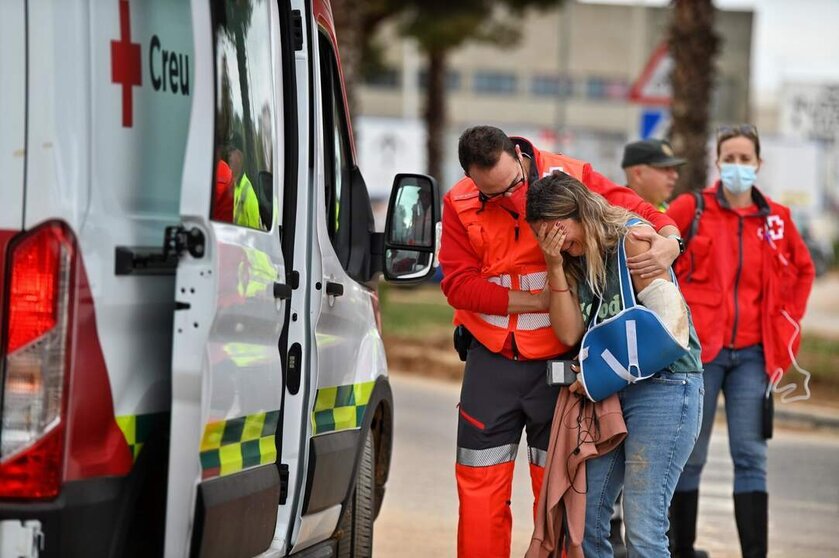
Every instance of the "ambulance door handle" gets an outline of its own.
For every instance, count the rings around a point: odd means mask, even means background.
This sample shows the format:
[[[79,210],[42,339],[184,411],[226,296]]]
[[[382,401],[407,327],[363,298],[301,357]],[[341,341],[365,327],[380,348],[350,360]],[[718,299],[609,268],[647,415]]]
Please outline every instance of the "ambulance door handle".
[[[281,283],[274,283],[273,289],[274,297],[280,300],[286,300],[291,298],[292,294],[292,289],[289,285]]]
[[[326,283],[326,295],[336,297],[344,295],[344,287],[341,283],[328,281]]]

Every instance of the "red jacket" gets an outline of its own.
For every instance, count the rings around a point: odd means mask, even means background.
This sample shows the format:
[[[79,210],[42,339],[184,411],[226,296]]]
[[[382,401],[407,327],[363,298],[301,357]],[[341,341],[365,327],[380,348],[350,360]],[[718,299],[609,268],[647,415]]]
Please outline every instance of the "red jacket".
[[[487,279],[500,271],[496,268],[490,274],[484,260],[485,253],[472,242],[458,210],[458,204],[465,201],[463,197],[471,190],[477,196],[477,188],[469,177],[463,177],[444,198],[442,237],[439,258],[444,276],[441,287],[450,305],[457,310],[505,317],[507,311],[510,287],[492,283]],[[611,203],[625,207],[651,222],[657,229],[674,223],[667,217],[645,202],[631,190],[613,183],[592,169],[590,164],[579,161],[581,181],[593,191],[602,195]],[[538,244],[524,219],[527,185],[515,191],[511,197],[492,202],[502,206],[513,218],[501,221],[508,223],[506,229],[486,232],[488,237],[518,238],[516,253],[540,253]],[[561,157],[548,152],[542,153],[523,138],[512,138],[532,160],[529,183],[553,170],[549,161]],[[518,356],[512,352],[513,337],[509,335],[500,353],[508,357]],[[508,274],[518,273],[518,269],[509,269]],[[542,290],[533,288],[520,290]],[[455,191],[459,199],[455,201]]]
[[[234,188],[232,171],[229,165],[223,160],[219,159],[216,168],[215,185],[211,216],[213,220],[229,223],[233,223]]]
[[[771,200],[755,188],[752,193],[754,204],[750,209],[735,211],[729,207],[723,195],[721,183],[717,183],[703,190],[704,208],[696,235],[689,241],[687,250],[674,265],[681,289],[690,308],[702,346],[702,362],[711,362],[723,347],[738,348],[759,343],[763,344],[767,374],[771,377],[784,372],[791,363],[791,354],[797,353],[800,342],[799,329],[814,278],[814,267],[808,251],[791,218],[788,208]],[[667,212],[676,222],[683,236],[687,235],[693,220],[696,204],[693,195],[683,194],[671,204]]]

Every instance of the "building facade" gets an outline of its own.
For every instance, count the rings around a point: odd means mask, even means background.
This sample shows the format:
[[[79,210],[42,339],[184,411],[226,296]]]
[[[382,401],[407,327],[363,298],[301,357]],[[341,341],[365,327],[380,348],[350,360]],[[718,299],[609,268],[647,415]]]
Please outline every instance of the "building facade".
[[[511,133],[527,135],[543,148],[562,151],[592,161],[598,169],[617,181],[623,179],[619,164],[623,143],[640,137],[642,112],[651,108],[628,101],[629,89],[641,75],[652,53],[665,40],[671,9],[631,5],[583,4],[567,0],[561,9],[529,12],[522,22],[522,38],[514,47],[472,42],[450,54],[447,80],[448,110],[447,158],[442,182],[446,188],[462,174],[456,159],[456,140],[462,130],[474,124],[494,124]],[[368,168],[377,164],[376,146],[380,142],[364,133],[397,135],[404,125],[414,138],[423,107],[425,73],[422,58],[413,42],[399,37],[395,25],[381,29],[386,70],[368,79],[358,90],[359,113],[356,119],[362,136],[361,155]],[[749,84],[753,14],[749,11],[718,11],[716,25],[722,41],[717,63],[718,72],[712,105],[712,119],[719,122],[736,122],[749,120]],[[667,115],[651,135],[662,137],[667,129]],[[424,154],[413,153],[417,170],[424,170]],[[424,144],[411,146],[414,151],[424,151]],[[382,144],[400,143],[392,138]]]

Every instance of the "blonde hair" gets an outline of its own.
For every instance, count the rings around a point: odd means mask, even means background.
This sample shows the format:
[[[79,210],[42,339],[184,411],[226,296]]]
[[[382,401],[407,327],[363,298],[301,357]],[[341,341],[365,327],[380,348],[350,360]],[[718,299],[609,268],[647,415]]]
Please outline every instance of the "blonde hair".
[[[602,297],[606,282],[607,256],[614,252],[627,229],[626,223],[636,215],[623,208],[611,205],[600,195],[594,192],[573,177],[561,172],[554,172],[531,185],[527,192],[526,213],[526,220],[530,223],[549,220],[572,219],[580,223],[585,234],[584,255],[579,257],[564,255],[566,274],[574,285],[580,285],[585,281],[597,296]]]

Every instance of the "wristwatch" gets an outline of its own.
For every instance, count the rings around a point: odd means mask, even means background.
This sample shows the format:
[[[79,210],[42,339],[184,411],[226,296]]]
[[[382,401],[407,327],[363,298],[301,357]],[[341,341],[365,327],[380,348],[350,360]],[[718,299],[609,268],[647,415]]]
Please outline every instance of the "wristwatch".
[[[679,254],[680,256],[685,253],[686,247],[686,243],[682,237],[676,234],[672,234],[667,236],[668,239],[674,239],[677,241],[679,249]]]

